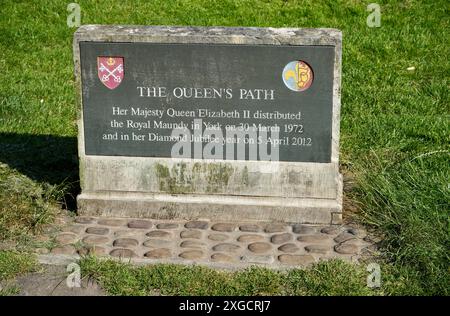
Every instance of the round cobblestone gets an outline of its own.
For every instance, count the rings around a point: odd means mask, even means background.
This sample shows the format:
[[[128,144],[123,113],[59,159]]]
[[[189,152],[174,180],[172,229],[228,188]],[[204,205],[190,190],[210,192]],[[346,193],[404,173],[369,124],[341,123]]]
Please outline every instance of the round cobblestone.
[[[212,248],[214,251],[225,252],[234,252],[240,249],[241,247],[238,245],[230,243],[222,243],[216,245]]]
[[[336,245],[334,248],[334,249],[337,253],[344,254],[356,254],[358,251],[358,246],[354,244],[350,243],[341,243],[343,244]]]
[[[199,241],[188,240],[186,241],[181,242],[180,247],[183,248],[202,248],[206,245],[205,244]]]
[[[337,243],[341,243],[349,240],[357,238],[352,234],[347,232],[343,232],[338,235],[338,236],[334,238],[334,241]]]
[[[265,227],[265,232],[268,233],[272,233],[285,232],[287,227],[285,224],[273,223],[269,224]]]
[[[209,225],[208,222],[204,221],[190,221],[185,224],[185,228],[192,229],[207,229]]]
[[[71,225],[64,227],[62,230],[62,232],[69,232],[77,234],[80,234],[84,232],[85,230],[85,226],[81,225]]]
[[[264,240],[264,236],[255,234],[245,234],[238,237],[237,241],[242,242],[256,242]]]
[[[239,229],[243,232],[258,232],[262,229],[261,228],[259,225],[253,224],[242,224],[244,225],[240,225]]]
[[[158,223],[156,227],[159,229],[174,229],[178,228],[178,224],[174,223],[160,223],[159,225]]]
[[[87,255],[89,254],[99,256],[103,256],[107,254],[107,252],[105,248],[100,246],[87,246],[78,250],[78,254],[81,255]]]
[[[313,243],[317,242],[321,242],[329,239],[329,237],[325,235],[315,234],[313,235],[302,235],[297,238],[298,241],[303,242]]]
[[[75,254],[76,250],[74,246],[70,245],[64,245],[62,246],[53,248],[51,251],[52,254],[67,255],[71,255]]]
[[[110,255],[114,257],[129,258],[137,257],[137,256],[134,251],[133,251],[129,249],[117,248],[119,249],[115,249],[110,252]]]
[[[99,245],[107,243],[109,240],[107,237],[103,236],[94,235],[90,235],[83,238],[82,242],[88,245]]]
[[[105,218],[103,219],[99,219],[98,222],[99,225],[110,226],[125,226],[127,222],[123,219],[115,219],[109,218]]]
[[[212,230],[220,232],[231,232],[235,230],[235,224],[227,223],[215,223],[211,228]]]
[[[127,223],[129,228],[138,229],[147,229],[151,228],[152,224],[150,221],[144,220],[133,220]]]
[[[179,254],[179,257],[189,260],[199,259],[203,257],[203,252],[199,250],[187,250],[189,251],[185,251]]]
[[[338,234],[340,231],[340,227],[338,226],[328,226],[321,229],[321,231],[322,233],[332,235]]]
[[[56,235],[55,241],[60,244],[63,245],[77,242],[78,241],[78,237],[76,234],[68,233],[62,233],[57,236]]]
[[[282,244],[292,240],[293,238],[293,236],[289,233],[284,233],[282,234],[277,234],[272,236],[271,238],[271,242],[274,244]]]
[[[278,250],[283,251],[281,252],[292,253],[297,252],[299,249],[300,248],[296,245],[292,243],[288,243],[279,247]]]
[[[227,255],[228,254],[219,253],[215,253],[211,255],[211,261],[216,262],[232,263],[236,261],[236,259],[231,256]]]
[[[292,229],[295,234],[312,234],[316,231],[314,227],[309,226],[300,224],[295,224],[297,225],[293,225]]]
[[[198,230],[185,230],[180,233],[180,237],[184,239],[187,238],[197,239],[201,239],[202,237],[202,231]]]
[[[282,263],[284,264],[295,265],[300,265],[304,266],[314,262],[314,258],[310,255],[298,255],[284,254],[278,256],[278,260]]]
[[[208,240],[209,239],[213,241],[224,241],[228,239],[229,238],[228,235],[224,234],[217,233],[213,233],[208,236]]]
[[[91,224],[95,222],[95,219],[91,217],[77,217],[75,220],[76,223],[83,224]]]
[[[130,238],[118,238],[120,239],[117,239],[113,242],[113,246],[118,247],[126,248],[129,247],[136,247],[139,243],[136,239]]]
[[[305,246],[305,250],[309,253],[326,254],[331,250],[330,246],[324,245],[319,245],[315,244],[317,245],[311,245]]]
[[[149,239],[143,243],[143,246],[148,247],[160,248],[163,247],[170,247],[173,243],[173,242],[169,240],[153,239]]]
[[[150,237],[163,238],[169,238],[173,235],[170,233],[165,231],[161,231],[157,230],[159,231],[152,231],[147,233],[146,236]]]
[[[249,245],[248,248],[251,252],[258,253],[263,253],[268,251],[271,250],[272,246],[268,243],[262,242],[256,242]]]
[[[104,235],[108,234],[109,233],[109,229],[104,227],[88,227],[85,232],[89,234]]]
[[[356,228],[350,228],[346,230],[348,231],[347,232],[359,238],[363,238],[366,237],[366,234],[364,230]]]
[[[145,257],[153,259],[160,259],[167,258],[171,257],[171,250],[167,248],[157,248],[159,249],[154,249],[149,251],[144,254]]]

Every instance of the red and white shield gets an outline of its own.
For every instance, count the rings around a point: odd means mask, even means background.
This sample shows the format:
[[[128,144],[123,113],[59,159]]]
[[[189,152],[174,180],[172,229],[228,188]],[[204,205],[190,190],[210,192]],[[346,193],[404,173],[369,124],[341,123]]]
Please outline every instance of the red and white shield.
[[[98,76],[101,82],[108,88],[112,90],[119,86],[123,79],[124,73],[124,57],[97,57],[98,65]]]

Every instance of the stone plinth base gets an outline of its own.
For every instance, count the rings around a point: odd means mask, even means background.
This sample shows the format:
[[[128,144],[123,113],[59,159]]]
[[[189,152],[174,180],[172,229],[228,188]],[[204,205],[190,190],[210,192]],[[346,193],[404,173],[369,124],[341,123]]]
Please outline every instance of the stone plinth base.
[[[298,223],[323,224],[341,224],[341,205],[333,200],[322,199],[274,198],[232,196],[180,195],[137,193],[126,192],[118,193],[84,193],[78,196],[78,209],[80,214],[92,216],[133,217],[160,219],[184,219],[189,220],[202,218],[213,220],[222,220],[226,221],[242,219],[260,221],[278,221]]]

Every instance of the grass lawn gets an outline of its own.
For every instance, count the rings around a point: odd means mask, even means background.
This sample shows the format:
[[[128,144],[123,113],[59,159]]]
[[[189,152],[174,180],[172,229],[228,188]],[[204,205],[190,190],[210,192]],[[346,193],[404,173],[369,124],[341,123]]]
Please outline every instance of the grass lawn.
[[[229,0],[211,1],[161,1],[80,1],[82,24],[202,25],[294,27],[331,27],[343,30],[343,64],[341,138],[341,167],[348,180],[345,192],[346,214],[375,229],[384,236],[382,266],[382,289],[370,290],[365,285],[365,267],[333,262],[320,264],[306,271],[296,270],[286,273],[255,269],[231,274],[195,267],[158,266],[139,268],[111,262],[101,263],[91,258],[82,261],[83,271],[97,278],[111,294],[149,294],[154,288],[164,294],[336,294],[385,295],[404,294],[449,295],[450,274],[449,263],[450,236],[449,232],[450,170],[449,30],[450,4],[444,0],[413,1],[377,1],[381,7],[381,28],[368,28],[366,7],[371,1],[306,1],[233,1]],[[24,239],[44,224],[50,222],[58,210],[56,206],[73,209],[73,198],[79,190],[77,182],[75,90],[73,84],[72,37],[74,29],[66,26],[67,1],[23,1],[1,0],[0,8],[0,239]]]

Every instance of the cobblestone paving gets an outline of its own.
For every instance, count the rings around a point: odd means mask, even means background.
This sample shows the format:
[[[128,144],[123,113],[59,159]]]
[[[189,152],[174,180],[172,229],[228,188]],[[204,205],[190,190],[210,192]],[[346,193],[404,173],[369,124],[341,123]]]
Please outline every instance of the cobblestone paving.
[[[291,267],[306,266],[312,263],[332,258],[339,258],[351,261],[358,261],[374,248],[364,229],[350,226],[326,226],[274,223],[247,223],[211,222],[206,220],[184,221],[170,221],[138,219],[78,217],[65,223],[59,231],[52,234],[55,246],[51,249],[38,248],[37,252],[43,256],[65,255],[76,257],[91,254],[103,257],[115,257],[143,263],[165,262],[170,263],[193,263],[234,267],[253,265],[266,265],[272,267]]]

